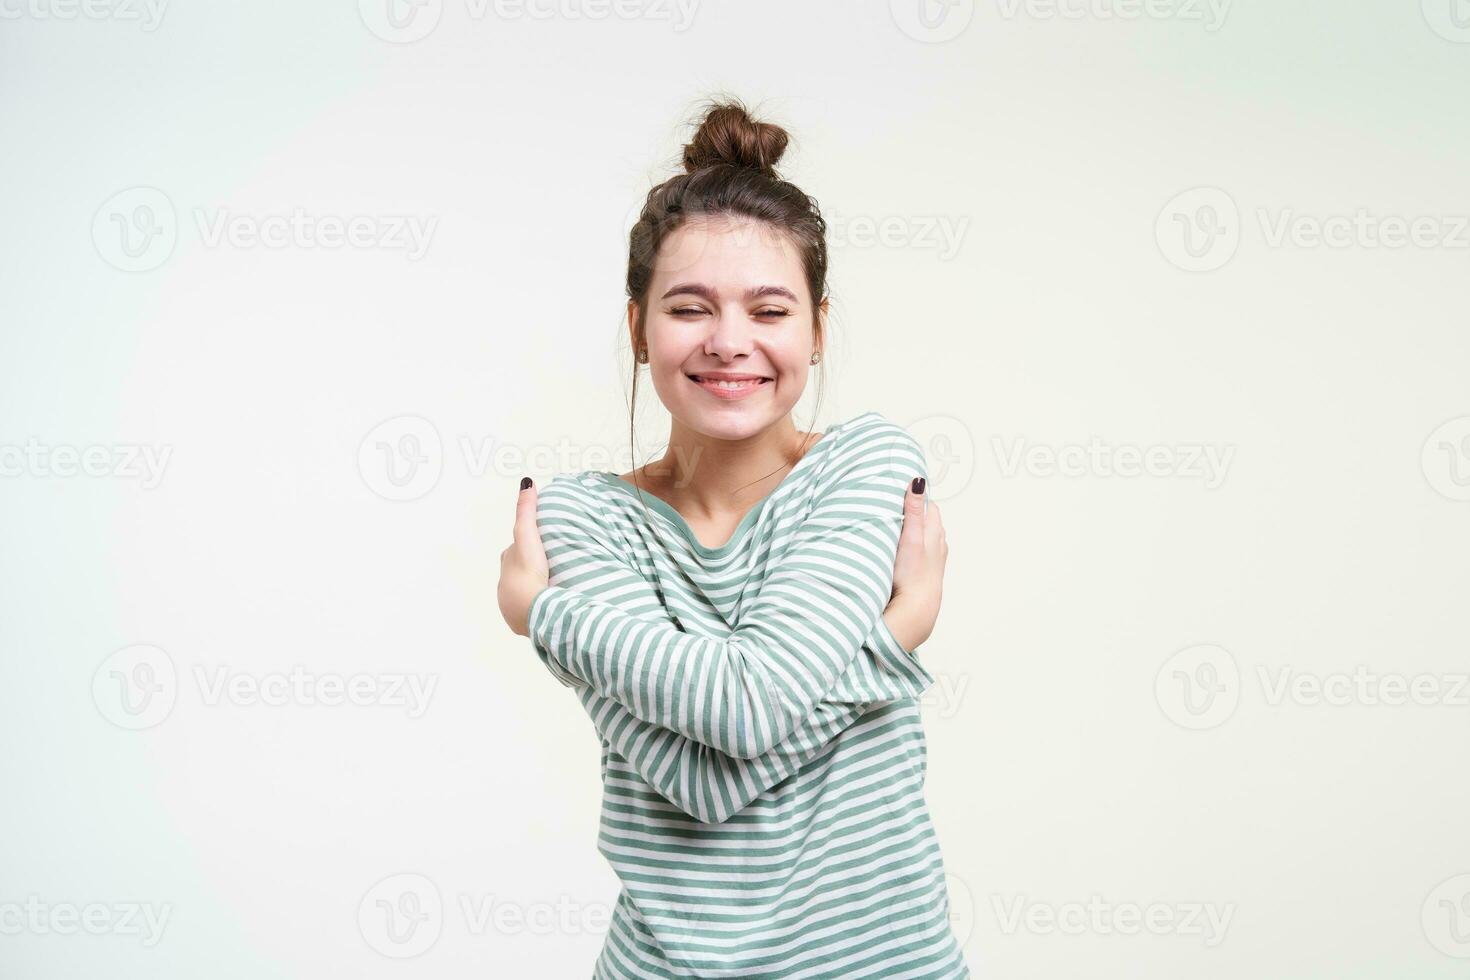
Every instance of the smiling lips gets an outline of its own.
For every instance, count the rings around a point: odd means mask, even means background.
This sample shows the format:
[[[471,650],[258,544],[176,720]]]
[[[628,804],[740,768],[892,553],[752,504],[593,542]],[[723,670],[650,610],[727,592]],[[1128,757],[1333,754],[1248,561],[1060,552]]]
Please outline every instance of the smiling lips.
[[[704,374],[687,375],[691,381],[715,397],[727,400],[741,399],[772,382],[770,378],[756,374],[715,371]]]

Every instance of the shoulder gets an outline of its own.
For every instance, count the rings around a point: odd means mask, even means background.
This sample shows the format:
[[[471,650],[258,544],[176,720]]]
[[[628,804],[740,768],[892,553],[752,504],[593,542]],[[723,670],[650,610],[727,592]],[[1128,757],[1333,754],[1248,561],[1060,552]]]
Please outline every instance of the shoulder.
[[[557,474],[544,483],[537,483],[537,521],[543,532],[560,527],[595,531],[607,527],[604,488],[600,480],[591,470],[582,472]]]
[[[861,476],[870,479],[899,479],[904,483],[916,476],[926,476],[925,457],[921,446],[907,428],[875,410],[869,410],[843,423],[836,433],[837,439],[833,446],[833,471],[851,478]]]

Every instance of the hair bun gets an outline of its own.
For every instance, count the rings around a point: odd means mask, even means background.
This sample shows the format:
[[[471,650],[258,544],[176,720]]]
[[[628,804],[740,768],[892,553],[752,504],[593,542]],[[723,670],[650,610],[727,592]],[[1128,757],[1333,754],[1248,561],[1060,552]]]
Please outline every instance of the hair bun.
[[[691,173],[704,167],[721,164],[755,169],[778,177],[775,167],[785,150],[789,139],[787,132],[779,126],[754,120],[739,100],[727,100],[715,103],[707,110],[692,141],[684,146],[683,162],[686,172]]]

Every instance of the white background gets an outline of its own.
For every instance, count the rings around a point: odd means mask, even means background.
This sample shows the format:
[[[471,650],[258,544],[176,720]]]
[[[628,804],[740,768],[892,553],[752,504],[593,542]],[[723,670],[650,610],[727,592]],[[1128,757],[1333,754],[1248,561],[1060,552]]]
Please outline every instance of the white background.
[[[1467,138],[1470,11],[1450,2],[1174,2],[738,3],[501,6],[430,0],[390,22],[378,1],[67,5],[67,0],[0,0],[0,671],[0,974],[7,978],[587,977],[616,884],[596,850],[599,745],[579,706],[500,620],[493,592],[520,476],[630,467],[623,298],[627,227],[648,186],[669,176],[701,96],[728,91],[794,134],[782,171],[819,200],[832,225],[833,330],[820,416],[805,401],[796,423],[818,429],[875,408],[922,438],[951,543],[944,615],[922,654],[940,680],[926,709],[930,807],[946,861],[957,928],[977,977],[1458,978],[1470,969],[1469,696],[1465,603],[1470,520]],[[247,687],[296,670],[315,682],[369,684],[366,703],[261,702]],[[365,220],[360,245],[331,245],[303,230],[265,245],[249,236],[299,211],[306,228]],[[638,461],[661,450],[669,421],[647,384],[640,392]],[[382,905],[419,895],[423,929],[408,943],[382,933]],[[393,704],[392,683],[408,674],[431,686],[425,705]],[[422,458],[414,481],[395,485],[385,452]],[[399,219],[432,230],[414,253],[391,230]],[[1122,476],[1115,465],[1154,447],[1154,471]],[[65,452],[93,447],[93,474],[69,473]],[[1156,916],[1157,933],[1112,920],[1131,907]],[[127,906],[168,916],[154,942]],[[1395,679],[1433,695],[1385,705]],[[1417,218],[1419,242],[1383,244]],[[133,452],[166,461],[152,477]],[[1314,245],[1313,224],[1344,233]]]

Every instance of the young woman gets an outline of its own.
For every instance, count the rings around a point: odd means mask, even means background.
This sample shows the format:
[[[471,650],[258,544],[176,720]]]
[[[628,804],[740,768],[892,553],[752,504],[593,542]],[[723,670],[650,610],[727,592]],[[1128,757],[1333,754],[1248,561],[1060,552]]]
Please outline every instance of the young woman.
[[[592,470],[557,476],[541,491],[522,480],[512,545],[503,554],[498,604],[557,679],[574,688],[601,738],[604,793],[599,846],[623,884],[594,978],[961,978],[970,976],[950,927],[942,858],[923,798],[926,752],[917,699],[933,680],[914,654],[937,620],[947,550],[938,507],[924,498],[925,460],[914,438],[874,410],[816,432],[798,432],[790,416],[824,347],[827,315],[825,225],[814,201],[775,172],[788,137],[732,101],[712,106],[684,155],[685,172],[652,189],[631,236],[627,314],[633,348],[674,422],[662,460],[623,474]]]

